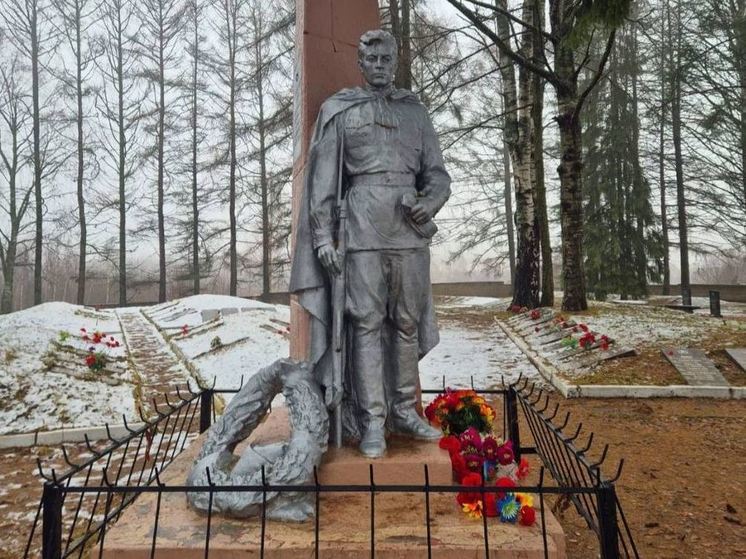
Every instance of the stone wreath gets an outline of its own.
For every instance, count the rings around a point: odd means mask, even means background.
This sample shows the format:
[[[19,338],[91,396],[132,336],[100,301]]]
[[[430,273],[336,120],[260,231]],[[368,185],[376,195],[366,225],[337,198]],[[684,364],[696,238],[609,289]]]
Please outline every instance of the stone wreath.
[[[298,485],[312,482],[314,467],[318,466],[327,447],[329,432],[329,418],[322,393],[313,377],[310,364],[286,359],[281,359],[262,369],[248,380],[227,406],[224,413],[210,428],[200,453],[187,479],[189,486],[208,486],[210,481],[215,485],[261,485],[263,465],[267,485]],[[287,442],[247,447],[239,457],[232,452],[240,442],[247,438],[264,419],[275,396],[281,392],[285,396],[290,418],[291,436]],[[303,521],[315,515],[313,493],[267,491],[266,496],[266,513],[268,518],[279,520]],[[236,517],[247,517],[262,514],[263,492],[231,492],[213,492],[212,497],[212,511]],[[200,511],[207,512],[209,505],[209,494],[205,492],[189,492],[186,497],[191,506]]]

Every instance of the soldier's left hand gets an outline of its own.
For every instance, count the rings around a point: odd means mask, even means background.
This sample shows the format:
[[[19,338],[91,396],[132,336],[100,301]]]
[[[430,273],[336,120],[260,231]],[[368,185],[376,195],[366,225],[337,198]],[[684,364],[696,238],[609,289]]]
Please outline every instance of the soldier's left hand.
[[[411,216],[414,221],[419,224],[423,224],[427,222],[433,218],[434,213],[430,206],[425,199],[418,202],[412,207],[411,212]]]

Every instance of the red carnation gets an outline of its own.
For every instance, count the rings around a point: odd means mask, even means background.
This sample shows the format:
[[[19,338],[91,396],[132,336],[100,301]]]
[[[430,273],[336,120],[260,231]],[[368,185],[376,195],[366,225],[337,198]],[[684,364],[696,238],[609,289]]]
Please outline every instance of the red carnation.
[[[498,448],[497,452],[497,456],[498,462],[502,465],[507,465],[511,464],[514,460],[514,454],[512,448],[506,444]]]
[[[524,457],[522,457],[519,464],[517,472],[517,476],[519,479],[523,479],[528,476],[529,470],[529,464],[528,460]]]
[[[483,457],[478,454],[469,454],[464,457],[464,459],[467,467],[470,471],[478,473],[481,472],[483,463],[484,461]]]
[[[472,504],[481,499],[481,493],[477,492],[459,492],[457,495],[457,501],[459,505],[468,504]],[[482,484],[482,479],[480,475],[475,473],[469,473],[463,477],[460,483],[461,485],[466,486],[480,487]]]
[[[516,483],[512,479],[508,477],[501,477],[496,480],[495,485],[498,488],[503,488],[507,489],[516,487]],[[504,492],[499,492],[498,490],[497,494],[497,498],[500,499],[504,498],[505,494]]]
[[[522,506],[519,513],[519,523],[525,526],[530,526],[534,524],[536,519],[536,515],[535,511],[532,507],[526,506]]]
[[[588,332],[589,330],[588,326],[586,324],[582,323],[578,325],[580,329],[584,332]]]
[[[460,453],[456,452],[450,454],[451,464],[453,472],[456,478],[460,482],[466,476],[470,473],[466,465],[466,462],[463,456]]]
[[[461,444],[457,437],[452,435],[450,435],[440,439],[439,446],[441,449],[448,450],[449,454],[453,454],[455,452],[460,452]]]

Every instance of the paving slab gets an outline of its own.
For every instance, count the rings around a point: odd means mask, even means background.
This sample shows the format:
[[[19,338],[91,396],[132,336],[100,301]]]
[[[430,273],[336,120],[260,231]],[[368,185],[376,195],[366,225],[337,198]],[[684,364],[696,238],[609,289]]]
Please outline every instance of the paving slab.
[[[725,350],[728,355],[742,370],[746,371],[746,348],[728,348]]]
[[[695,348],[667,348],[662,352],[667,360],[673,365],[689,385],[698,386],[729,386],[729,384],[703,350]]]

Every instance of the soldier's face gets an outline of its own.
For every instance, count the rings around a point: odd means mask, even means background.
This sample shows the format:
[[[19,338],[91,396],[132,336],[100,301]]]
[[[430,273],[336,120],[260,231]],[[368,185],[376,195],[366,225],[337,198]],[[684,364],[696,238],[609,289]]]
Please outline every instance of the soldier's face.
[[[393,82],[397,64],[395,50],[381,42],[378,42],[366,47],[358,61],[359,66],[367,83],[376,88],[384,88]]]

